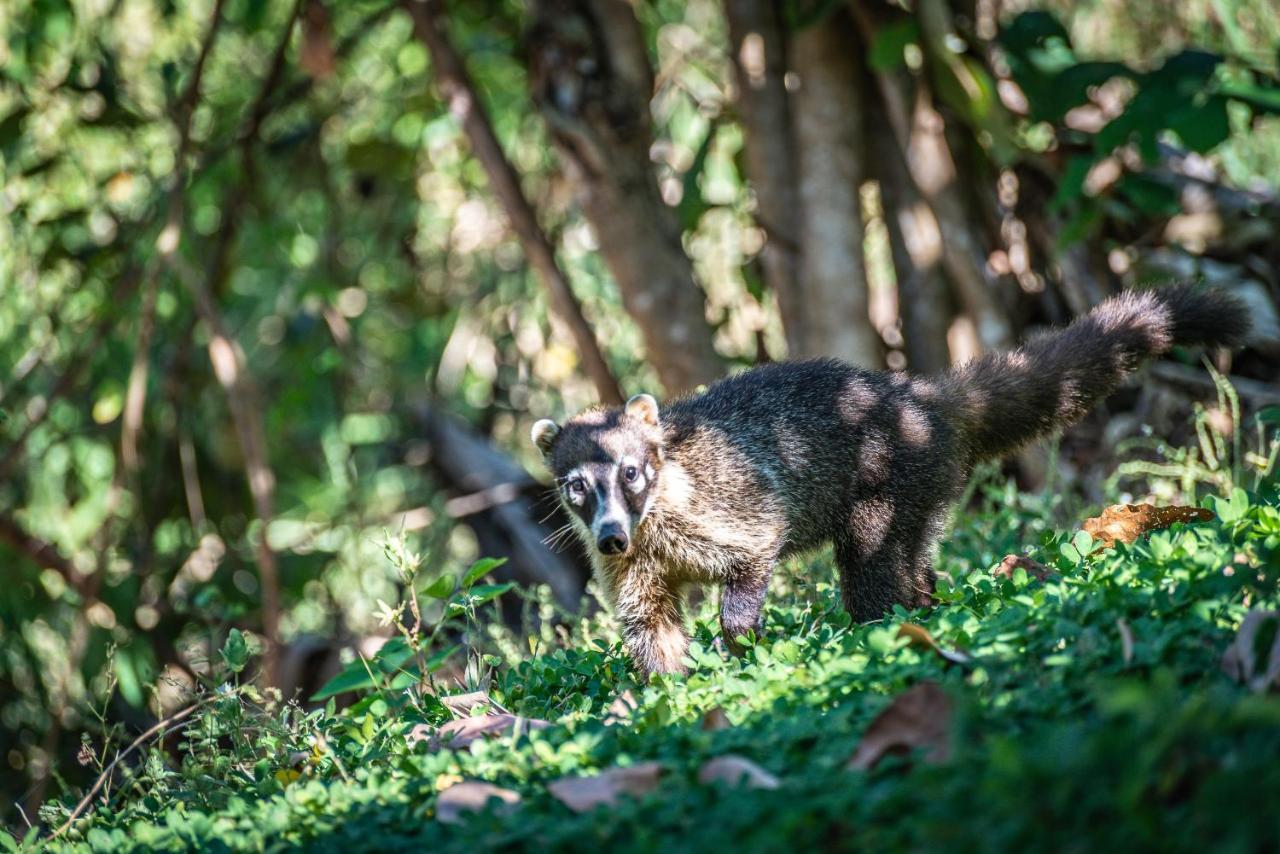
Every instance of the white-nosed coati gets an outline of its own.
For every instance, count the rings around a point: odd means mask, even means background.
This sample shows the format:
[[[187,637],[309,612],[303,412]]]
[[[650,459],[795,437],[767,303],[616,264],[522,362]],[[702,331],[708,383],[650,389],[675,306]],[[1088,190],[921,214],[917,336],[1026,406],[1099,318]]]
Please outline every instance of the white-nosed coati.
[[[721,623],[726,641],[760,628],[761,609],[774,564],[787,556],[833,542],[844,605],[858,622],[878,619],[897,602],[909,607],[929,604],[935,581],[931,558],[950,503],[957,498],[975,463],[1007,452],[1079,419],[1145,358],[1168,351],[1173,344],[1240,345],[1250,325],[1246,309],[1238,301],[1218,291],[1178,285],[1113,297],[1067,327],[1033,339],[1014,352],[988,355],[930,379],[864,370],[829,359],[764,365],[714,383],[705,392],[674,401],[660,411],[653,397],[639,394],[620,409],[592,408],[559,426],[547,419],[535,424],[531,435],[555,477],[556,489],[596,565],[598,577],[617,614],[631,658],[645,673],[679,671],[688,641],[682,615],[682,588],[689,583],[723,584]]]

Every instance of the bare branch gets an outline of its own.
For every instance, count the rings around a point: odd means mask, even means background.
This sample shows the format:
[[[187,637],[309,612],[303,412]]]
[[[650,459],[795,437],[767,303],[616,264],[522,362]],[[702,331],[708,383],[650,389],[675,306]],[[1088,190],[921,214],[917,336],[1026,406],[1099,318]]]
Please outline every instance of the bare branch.
[[[6,514],[0,513],[0,539],[29,558],[35,564],[46,569],[51,569],[59,573],[73,589],[80,590],[84,588],[84,577],[76,570],[69,560],[62,555],[55,546],[31,534],[13,518]]]
[[[568,327],[575,341],[586,372],[593,382],[601,402],[619,406],[624,400],[619,384],[609,368],[602,351],[558,262],[551,242],[538,222],[536,213],[521,188],[518,174],[503,152],[486,111],[460,57],[449,40],[441,0],[407,0],[405,6],[413,19],[416,36],[428,48],[438,83],[452,113],[461,123],[469,139],[473,152],[486,170],[490,186],[502,205],[531,265],[539,275],[554,311]]]

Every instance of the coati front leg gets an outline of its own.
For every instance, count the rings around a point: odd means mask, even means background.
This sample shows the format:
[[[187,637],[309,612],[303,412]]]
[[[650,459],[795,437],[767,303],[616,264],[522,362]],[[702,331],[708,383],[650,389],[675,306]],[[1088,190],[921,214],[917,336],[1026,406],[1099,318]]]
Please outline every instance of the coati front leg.
[[[767,591],[772,569],[772,563],[760,565],[747,565],[740,568],[724,586],[721,597],[721,624],[723,641],[736,656],[743,652],[736,639],[753,631],[758,635],[762,632],[762,607]]]
[[[633,662],[643,675],[648,676],[654,673],[682,673],[685,669],[683,660],[688,647],[688,636],[685,630],[679,589],[666,578],[661,565],[648,561],[637,561],[625,569],[616,579],[614,596],[615,610],[622,625],[624,643]]]

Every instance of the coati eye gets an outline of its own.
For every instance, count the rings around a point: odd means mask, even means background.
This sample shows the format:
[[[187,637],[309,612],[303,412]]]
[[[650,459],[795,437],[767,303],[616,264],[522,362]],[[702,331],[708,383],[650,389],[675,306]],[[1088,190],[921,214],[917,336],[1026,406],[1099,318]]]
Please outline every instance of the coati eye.
[[[584,481],[580,476],[569,481],[567,485],[570,494],[579,496],[585,493],[586,486]]]
[[[635,482],[639,474],[638,469],[634,466],[626,466],[623,471],[623,475],[626,482],[631,483]]]

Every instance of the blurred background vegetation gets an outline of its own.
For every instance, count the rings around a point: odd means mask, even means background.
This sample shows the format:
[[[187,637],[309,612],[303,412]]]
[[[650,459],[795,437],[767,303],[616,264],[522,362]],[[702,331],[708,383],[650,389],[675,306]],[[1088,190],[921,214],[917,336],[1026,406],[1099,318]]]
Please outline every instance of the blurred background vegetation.
[[[433,572],[456,572],[481,554],[510,558],[494,575],[545,591],[503,612],[510,622],[580,605],[588,574],[576,552],[543,544],[558,525],[526,437],[531,421],[644,390],[677,394],[760,360],[831,354],[871,367],[934,371],[1073,316],[1126,285],[1200,277],[1247,298],[1258,323],[1254,342],[1226,370],[1249,408],[1279,402],[1280,164],[1280,7],[1272,0],[975,0],[637,0],[349,0],[13,0],[0,11],[0,822],[31,816],[60,781],[81,782],[80,734],[118,725],[137,732],[182,703],[234,626],[264,648],[264,682],[307,697],[352,654],[380,643],[379,602],[399,602],[403,581],[383,553],[387,531],[411,536]],[[1118,445],[1169,433],[1214,387],[1192,357],[1171,358],[1067,437],[1052,463],[1044,450],[1024,453],[1008,472],[1037,487],[1052,464],[1056,486],[1096,498]]]

